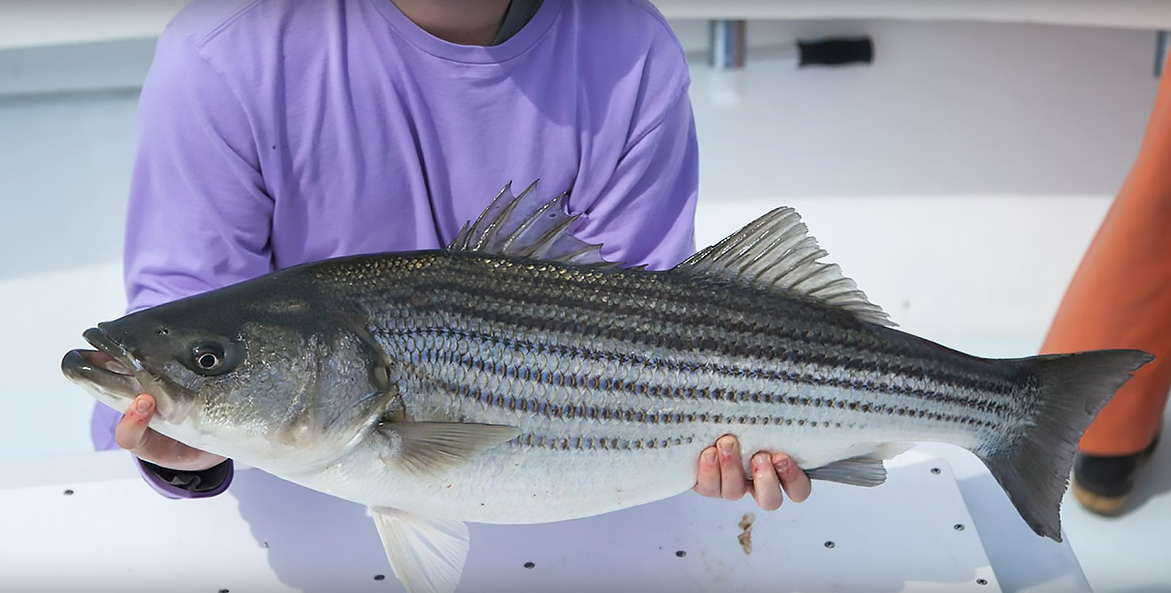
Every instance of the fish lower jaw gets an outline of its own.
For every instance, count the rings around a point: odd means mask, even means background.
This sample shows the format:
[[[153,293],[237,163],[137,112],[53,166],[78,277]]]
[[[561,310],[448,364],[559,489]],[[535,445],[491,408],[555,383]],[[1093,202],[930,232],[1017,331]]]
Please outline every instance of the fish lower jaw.
[[[141,383],[127,367],[105,352],[90,350],[73,350],[66,354],[61,363],[62,372],[68,379],[82,387],[95,398],[121,412],[125,412],[136,395],[144,392]]]

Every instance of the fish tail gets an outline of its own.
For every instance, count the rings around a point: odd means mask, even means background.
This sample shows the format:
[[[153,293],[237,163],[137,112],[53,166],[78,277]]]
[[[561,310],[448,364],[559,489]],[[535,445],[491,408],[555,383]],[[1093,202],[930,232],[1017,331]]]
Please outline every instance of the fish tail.
[[[1137,350],[1099,350],[1072,354],[1046,355],[1020,359],[1035,395],[1035,412],[1022,431],[1013,431],[985,450],[976,452],[1005,491],[1021,516],[1038,535],[1061,541],[1059,508],[1068,483],[1074,459],[1081,436],[1099,412],[1136,370],[1154,359],[1153,355]]]

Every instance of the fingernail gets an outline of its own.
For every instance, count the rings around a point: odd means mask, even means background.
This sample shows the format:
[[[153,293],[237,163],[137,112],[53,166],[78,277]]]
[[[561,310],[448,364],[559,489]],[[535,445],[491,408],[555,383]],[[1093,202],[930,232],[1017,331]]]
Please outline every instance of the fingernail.
[[[790,469],[790,461],[787,459],[783,459],[775,464],[775,469],[777,473],[783,475],[788,473]]]
[[[731,455],[733,451],[735,440],[729,437],[723,437],[717,441],[717,445],[721,453],[725,455]]]
[[[713,448],[708,448],[703,451],[702,456],[702,462],[707,463],[714,463],[716,460],[716,452]]]
[[[769,464],[769,455],[765,453],[759,453],[752,458],[754,473],[762,474]]]
[[[136,403],[136,408],[138,413],[143,415],[148,414],[151,410],[151,405],[149,401],[144,398],[140,398]]]

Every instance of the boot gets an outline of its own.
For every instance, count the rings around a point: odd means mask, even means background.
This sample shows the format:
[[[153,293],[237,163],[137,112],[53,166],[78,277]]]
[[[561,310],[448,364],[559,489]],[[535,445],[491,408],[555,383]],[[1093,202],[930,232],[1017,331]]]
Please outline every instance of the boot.
[[[1143,451],[1123,456],[1101,456],[1078,453],[1075,457],[1072,488],[1073,495],[1083,507],[1094,513],[1105,516],[1118,516],[1124,513],[1127,498],[1133,489],[1138,471],[1152,456],[1159,440],[1159,433]]]

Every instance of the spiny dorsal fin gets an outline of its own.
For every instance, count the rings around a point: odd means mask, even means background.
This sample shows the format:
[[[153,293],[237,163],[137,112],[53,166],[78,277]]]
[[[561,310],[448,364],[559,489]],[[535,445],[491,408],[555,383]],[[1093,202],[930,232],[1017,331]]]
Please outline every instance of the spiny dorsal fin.
[[[783,207],[771,211],[720,242],[700,251],[678,266],[676,270],[715,275],[769,289],[799,293],[850,312],[861,320],[887,326],[894,326],[884,311],[872,303],[850,278],[844,276],[839,266],[818,261],[827,254],[809,234],[798,213],[793,208]]]
[[[567,191],[550,200],[540,200],[535,191],[538,181],[534,181],[518,196],[513,196],[510,181],[474,223],[466,224],[450,245],[448,249],[527,258],[571,264],[601,266],[616,266],[602,257],[600,244],[591,244],[578,239],[568,229],[581,215],[569,215],[565,209]]]

